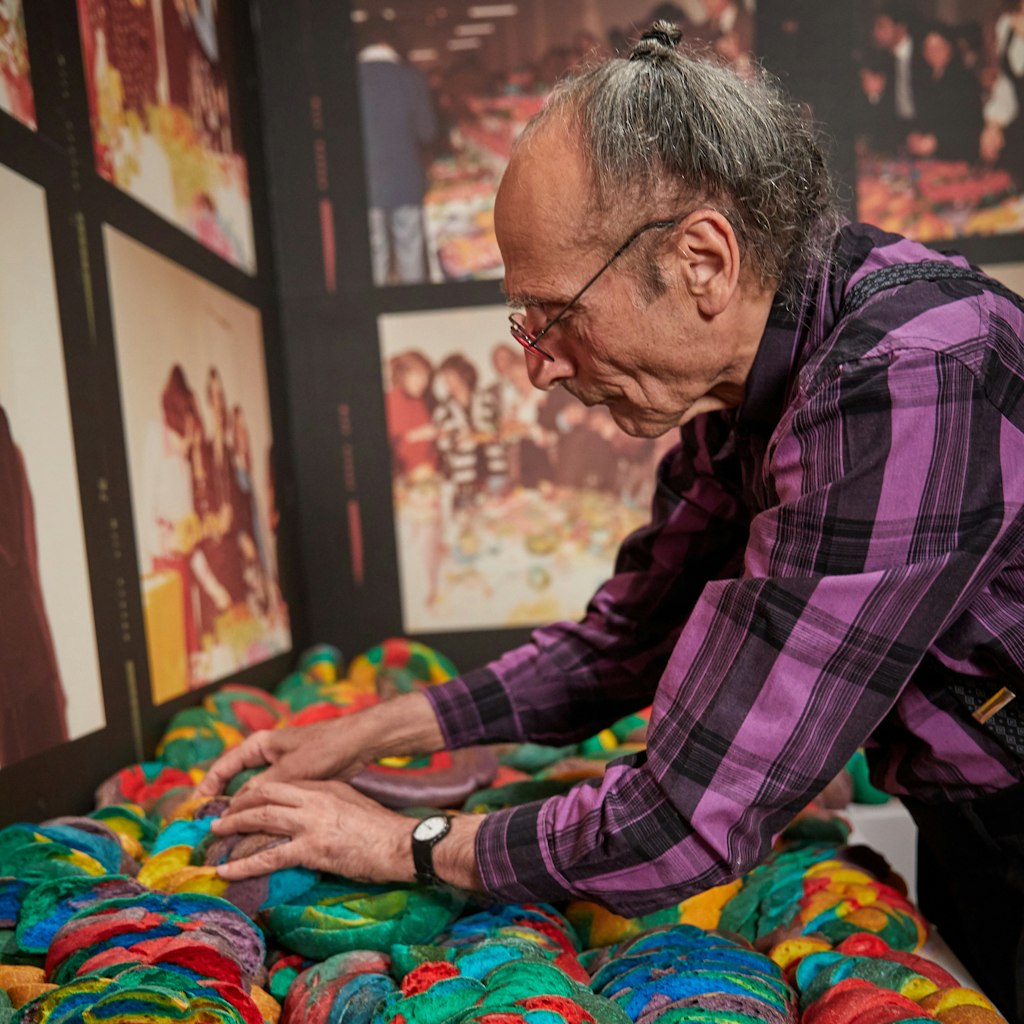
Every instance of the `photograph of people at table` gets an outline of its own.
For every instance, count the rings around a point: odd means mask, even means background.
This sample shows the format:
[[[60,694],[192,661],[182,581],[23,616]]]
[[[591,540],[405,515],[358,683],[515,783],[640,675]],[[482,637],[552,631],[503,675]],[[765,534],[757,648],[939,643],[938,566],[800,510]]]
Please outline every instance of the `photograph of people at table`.
[[[680,436],[659,466],[651,521],[622,543],[612,577],[595,593],[582,620],[538,628],[528,643],[461,677],[316,726],[258,732],[214,762],[198,791],[214,795],[243,768],[269,766],[241,790],[214,828],[219,836],[260,830],[289,840],[217,870],[234,880],[296,863],[370,881],[438,881],[507,901],[589,899],[627,916],[648,912],[743,874],[768,853],[773,837],[865,746],[876,785],[902,798],[919,827],[918,892],[922,909],[987,993],[1011,1020],[1024,1020],[1024,750],[1020,695],[1024,666],[1024,300],[956,256],[843,217],[815,128],[770,79],[681,52],[677,27],[658,21],[629,52],[564,79],[518,139],[497,196],[495,215],[512,330],[535,387],[606,407],[620,428],[634,437]],[[610,762],[604,775],[549,799],[483,815],[437,816],[420,825],[356,792],[344,782],[375,758],[501,741],[572,742],[652,703],[646,750]]]
[[[1013,235],[1024,229],[1024,88],[1024,7],[1019,0],[884,0],[842,5],[784,1],[765,5],[776,34],[770,58],[792,92],[853,147],[857,218],[928,243],[971,237]]]
[[[530,627],[581,615],[595,589],[610,575],[619,543],[646,521],[654,486],[654,469],[674,438],[632,438],[619,429],[604,406],[585,407],[561,388],[546,392],[533,388],[520,348],[508,335],[508,311],[502,304],[479,307],[392,314],[379,319],[396,541],[398,545],[403,634],[416,635],[494,628]]]
[[[441,284],[502,277],[503,267],[494,227],[494,197],[515,140],[561,77],[572,69],[629,49],[647,23],[665,14],[678,23],[688,43],[711,51],[745,75],[754,63],[755,0],[686,0],[682,5],[644,0],[591,0],[574,12],[559,0],[535,0],[530,4],[473,5],[478,14],[460,22],[460,9],[426,0],[364,0],[352,8],[368,206],[368,221],[373,279],[376,285]],[[566,23],[578,26],[569,34]]]

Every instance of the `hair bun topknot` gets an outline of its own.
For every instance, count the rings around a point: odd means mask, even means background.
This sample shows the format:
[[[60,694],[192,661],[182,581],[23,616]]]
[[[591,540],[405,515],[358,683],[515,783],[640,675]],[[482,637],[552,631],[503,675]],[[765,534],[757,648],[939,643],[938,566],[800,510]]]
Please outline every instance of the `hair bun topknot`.
[[[658,20],[647,30],[629,54],[631,60],[641,59],[665,54],[665,51],[674,51],[682,39],[682,32],[678,26],[667,20]]]

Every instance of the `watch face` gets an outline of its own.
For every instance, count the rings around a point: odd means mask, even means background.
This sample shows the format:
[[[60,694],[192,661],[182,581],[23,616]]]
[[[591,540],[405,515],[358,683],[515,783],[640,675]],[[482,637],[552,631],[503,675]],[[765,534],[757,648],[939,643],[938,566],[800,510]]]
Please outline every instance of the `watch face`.
[[[415,828],[413,834],[414,838],[418,841],[428,841],[436,838],[444,833],[448,825],[448,820],[444,817],[435,815],[422,820]]]

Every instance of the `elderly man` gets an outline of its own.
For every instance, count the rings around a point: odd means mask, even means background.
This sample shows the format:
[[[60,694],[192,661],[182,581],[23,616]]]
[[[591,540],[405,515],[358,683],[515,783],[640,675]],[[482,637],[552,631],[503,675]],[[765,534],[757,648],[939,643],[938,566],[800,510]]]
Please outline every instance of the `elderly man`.
[[[1009,1013],[1021,1014],[1024,765],[1015,700],[1024,667],[1024,312],[1021,300],[955,258],[838,217],[826,168],[809,127],[771,85],[677,53],[673,27],[658,23],[628,59],[613,59],[562,84],[520,141],[500,188],[495,214],[515,335],[537,388],[563,388],[587,405],[604,403],[625,432],[650,438],[681,427],[681,441],[660,464],[652,522],[624,542],[613,576],[595,595],[583,620],[537,630],[532,642],[459,679],[332,723],[256,735],[215,763],[201,791],[214,793],[242,766],[270,765],[217,824],[220,834],[257,829],[287,835],[290,842],[221,871],[231,878],[297,862],[371,880],[440,880],[507,900],[590,898],[626,915],[649,911],[735,877],[763,858],[775,833],[867,743],[876,783],[906,798],[922,830],[922,899],[983,986]],[[339,783],[379,756],[498,741],[572,742],[652,701],[647,752],[610,763],[603,778],[546,801],[483,816],[438,817],[417,828]]]

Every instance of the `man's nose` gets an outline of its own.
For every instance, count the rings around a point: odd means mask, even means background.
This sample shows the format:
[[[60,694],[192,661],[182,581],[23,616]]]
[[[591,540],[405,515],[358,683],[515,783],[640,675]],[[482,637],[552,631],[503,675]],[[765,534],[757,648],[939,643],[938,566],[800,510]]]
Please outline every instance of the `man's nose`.
[[[549,346],[548,350],[554,357],[553,361],[527,352],[523,352],[530,380],[534,387],[544,391],[550,391],[564,381],[572,378],[575,374],[575,369],[571,361],[559,352],[558,348],[553,352]]]

